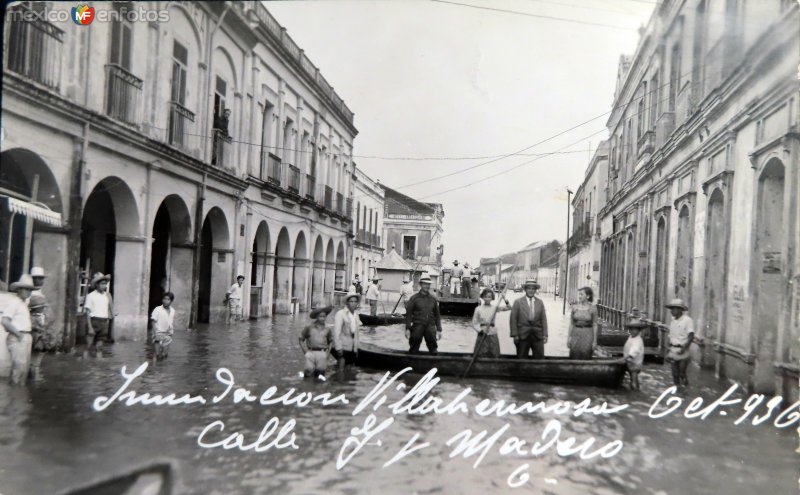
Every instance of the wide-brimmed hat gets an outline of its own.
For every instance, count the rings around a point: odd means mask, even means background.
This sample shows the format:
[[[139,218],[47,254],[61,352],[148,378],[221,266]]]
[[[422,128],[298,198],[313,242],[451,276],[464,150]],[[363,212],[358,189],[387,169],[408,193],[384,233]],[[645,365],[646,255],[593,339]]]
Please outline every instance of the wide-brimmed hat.
[[[30,298],[28,302],[29,309],[43,307],[47,305],[46,299],[43,295],[39,294],[33,294]]]
[[[91,286],[95,286],[98,282],[105,280],[106,281],[110,281],[111,279],[111,275],[105,275],[99,272],[98,271],[93,277],[90,284]]]
[[[21,289],[34,290],[35,288],[31,275],[23,274],[18,281],[11,284],[9,288],[9,292],[15,292]]]
[[[419,282],[420,284],[425,283],[431,284],[432,282],[430,277],[428,274],[424,274],[420,276]]]
[[[370,279],[373,281],[373,282],[375,281],[379,281],[383,279],[377,276],[375,276]]]
[[[326,316],[332,312],[333,308],[332,306],[325,306],[327,307],[323,307],[312,310],[309,315],[311,319],[315,319],[319,316],[324,313]]]
[[[31,268],[30,275],[32,277],[46,277],[43,267],[36,266]]]
[[[360,301],[361,296],[358,294],[354,292],[350,292],[346,294],[345,298],[345,302],[348,302],[350,299],[355,298],[358,300],[356,301]]]
[[[679,308],[684,310],[684,311],[688,310],[688,306],[685,304],[683,300],[679,298],[674,298],[676,299],[672,299],[669,303],[664,306],[667,308]]]
[[[648,325],[639,318],[635,317],[632,317],[628,319],[628,321],[624,324],[625,328],[646,328]]]
[[[533,286],[535,289],[539,289],[541,287],[537,280],[531,279],[527,280],[523,283],[523,288],[525,288],[529,286]]]
[[[458,265],[459,263],[459,261],[458,260],[454,260],[453,263],[453,265]]]

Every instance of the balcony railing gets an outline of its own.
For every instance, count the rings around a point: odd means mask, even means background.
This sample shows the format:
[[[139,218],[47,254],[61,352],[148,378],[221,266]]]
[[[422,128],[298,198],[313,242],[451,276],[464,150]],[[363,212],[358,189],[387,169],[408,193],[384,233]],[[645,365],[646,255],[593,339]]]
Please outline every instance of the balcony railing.
[[[331,187],[329,186],[324,186],[323,206],[328,209],[332,211],[332,205],[333,191]]]
[[[301,181],[301,174],[300,169],[290,164],[289,164],[287,168],[287,189],[291,192],[295,194],[300,194]]]
[[[340,215],[344,215],[344,196],[340,193],[336,193],[336,212]]]
[[[638,159],[641,159],[645,154],[653,152],[655,147],[655,132],[651,130],[645,132],[639,137],[638,142]]]
[[[188,136],[187,134],[188,122],[194,122],[195,117],[193,112],[192,112],[178,102],[172,101],[170,104],[170,119],[168,132],[169,132],[168,140],[170,144],[184,148],[188,146]]]
[[[9,70],[58,91],[63,51],[63,31],[51,23],[33,16],[29,19],[24,18],[24,14],[34,14],[24,6],[20,5],[9,9],[7,13],[6,56],[5,67]]]
[[[306,180],[305,197],[312,200],[316,199],[315,198],[316,186],[316,178],[312,175],[306,173],[305,182]]]
[[[352,219],[353,215],[353,199],[349,197],[346,201],[345,212],[346,217]]]
[[[267,161],[267,181],[272,184],[277,186],[281,186],[282,170],[282,164],[281,159],[277,156],[271,153],[267,153],[266,159]]]
[[[139,102],[143,85],[143,81],[125,69],[118,65],[109,63],[106,67],[107,77],[106,100],[106,113],[111,117],[121,121],[133,124],[138,123],[138,114]]]
[[[222,168],[233,166],[231,155],[232,147],[232,138],[223,131],[218,129],[213,129],[213,142],[212,165]]]
[[[568,253],[570,256],[579,250],[591,241],[592,236],[591,225],[591,216],[587,215],[583,221],[574,230],[568,241],[569,246]]]

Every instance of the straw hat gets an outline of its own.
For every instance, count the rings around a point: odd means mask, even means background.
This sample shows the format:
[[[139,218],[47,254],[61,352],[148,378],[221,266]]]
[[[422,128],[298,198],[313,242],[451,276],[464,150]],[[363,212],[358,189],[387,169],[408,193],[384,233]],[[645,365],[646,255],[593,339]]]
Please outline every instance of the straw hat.
[[[664,306],[667,308],[678,308],[682,309],[686,312],[688,310],[688,306],[685,304],[683,300],[679,298],[674,298],[676,299],[672,299],[669,303]]]
[[[524,281],[523,288],[529,287],[527,286],[533,286],[535,289],[539,289],[541,287],[540,284],[538,284],[537,280],[531,279]]]
[[[332,306],[325,306],[327,307],[323,307],[312,310],[309,315],[311,319],[315,319],[320,315],[324,313],[326,316],[332,312],[333,308]]]
[[[30,309],[42,307],[47,306],[46,299],[43,295],[39,294],[33,294],[29,300],[28,305]]]
[[[643,328],[647,327],[647,324],[643,322],[640,318],[635,317],[631,317],[625,324],[624,326],[627,328]]]
[[[32,277],[46,277],[43,267],[36,266],[31,268],[30,275]]]
[[[35,288],[31,275],[23,274],[18,281],[11,284],[9,288],[9,292],[15,292],[21,289],[34,290]]]
[[[241,275],[241,274],[237,276],[236,280],[238,281],[240,279],[244,280],[245,279],[244,275]]]
[[[420,284],[425,283],[432,284],[430,276],[428,274],[424,274],[420,276],[419,282]]]
[[[111,280],[111,275],[105,275],[99,272],[93,276],[90,285],[93,287],[102,280],[109,281]]]
[[[454,260],[453,263],[453,265],[458,265],[459,263],[459,261],[458,260]]]
[[[346,294],[345,298],[345,302],[349,302],[350,299],[354,298],[358,301],[360,301],[361,296],[359,294],[352,292],[350,292]]]

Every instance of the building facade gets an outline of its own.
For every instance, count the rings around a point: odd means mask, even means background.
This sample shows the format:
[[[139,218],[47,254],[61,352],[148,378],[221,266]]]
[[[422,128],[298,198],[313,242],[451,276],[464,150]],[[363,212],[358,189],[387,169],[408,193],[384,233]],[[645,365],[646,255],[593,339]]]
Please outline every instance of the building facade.
[[[520,285],[527,280],[538,280],[539,274],[539,267],[544,265],[549,266],[556,257],[561,243],[555,241],[536,241],[524,247],[516,253],[516,270],[512,278],[512,282],[515,286]]]
[[[34,265],[43,266],[50,276],[44,289],[69,340],[74,331],[87,276],[95,272],[111,273],[115,308],[115,338],[143,338],[149,310],[157,304],[163,290],[173,291],[179,325],[220,321],[225,317],[224,295],[239,273],[245,276],[244,314],[256,317],[319,305],[332,300],[334,289],[344,289],[352,246],[352,148],[356,133],[352,113],[314,65],[260,2],[95,2],[96,20],[85,27],[69,20],[70,5],[54,2],[24,2],[8,10],[5,21],[2,154],[2,282],[8,284]],[[159,20],[146,22],[128,15],[133,10],[157,12]]]
[[[419,262],[421,267],[427,268],[436,286],[442,281],[436,280],[442,269],[442,258],[444,247],[442,243],[444,210],[441,204],[420,202],[384,185],[383,186],[385,196],[383,225],[384,229],[384,247],[388,253],[392,248],[413,267]]]
[[[796,2],[773,0],[760,2],[692,0],[659,2],[633,56],[621,64],[613,110],[608,122],[610,138],[607,203],[599,212],[602,238],[601,317],[618,324],[623,314],[635,306],[663,324],[670,320],[663,304],[677,296],[687,301],[699,338],[701,353],[695,357],[723,377],[731,378],[758,392],[775,393],[796,400],[800,354],[800,258],[797,253],[800,230],[800,162],[799,104],[797,68],[800,63],[800,5]]]
[[[598,211],[605,205],[605,186],[607,178],[608,152],[608,141],[602,141],[595,152],[587,168],[584,181],[575,192],[572,203],[573,211],[572,216],[571,235],[568,242],[569,268],[569,277],[566,295],[569,301],[577,301],[577,289],[584,287],[590,287],[597,296],[599,287],[601,246],[600,237],[600,222],[597,215]]]
[[[384,250],[382,242],[384,207],[384,192],[381,186],[356,167],[354,179],[354,192],[353,203],[355,208],[353,229],[354,241],[352,253],[352,271],[354,275],[358,274],[362,282],[375,275],[376,264],[384,257]]]

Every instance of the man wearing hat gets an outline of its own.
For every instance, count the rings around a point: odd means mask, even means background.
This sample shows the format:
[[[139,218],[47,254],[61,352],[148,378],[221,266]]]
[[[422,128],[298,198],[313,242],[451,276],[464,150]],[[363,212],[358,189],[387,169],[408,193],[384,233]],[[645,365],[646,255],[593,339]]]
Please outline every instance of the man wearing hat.
[[[307,377],[314,376],[318,377],[320,380],[325,381],[325,371],[327,367],[328,355],[334,341],[333,331],[330,327],[326,327],[325,323],[328,315],[332,312],[333,308],[330,306],[318,308],[311,311],[309,317],[315,321],[303,329],[299,338],[299,343],[305,359],[305,363],[303,376]]]
[[[229,307],[229,321],[243,321],[242,306],[241,302],[242,300],[242,287],[245,277],[241,274],[237,276],[236,283],[232,284],[226,294],[226,301]]]
[[[536,280],[527,280],[524,284],[525,296],[516,300],[513,305],[510,317],[510,334],[514,341],[517,351],[517,358],[528,358],[531,353],[533,359],[544,359],[544,346],[548,339],[548,331],[547,320],[543,301],[534,295],[540,286]]]
[[[108,337],[110,322],[113,317],[113,304],[111,296],[108,292],[108,287],[111,276],[100,273],[96,273],[91,281],[91,286],[95,289],[87,295],[84,304],[84,309],[87,315],[87,347],[84,353],[84,358],[89,355],[90,350],[93,350],[97,356],[102,357],[102,346],[101,341]]]
[[[451,273],[450,284],[451,295],[461,295],[461,279],[463,275],[463,269],[459,265],[459,261],[454,259],[453,264],[453,268]]]
[[[45,351],[54,347],[51,342],[47,331],[49,320],[45,313],[48,307],[45,296],[35,289],[28,300],[28,304],[32,326],[32,348],[30,369],[30,373],[33,378],[37,378],[40,374],[41,366]],[[35,280],[33,285],[36,286]]]
[[[401,300],[404,300],[404,307],[407,307],[408,302],[413,295],[414,294],[412,276],[414,276],[410,274],[404,275],[403,284],[400,291],[401,296]]]
[[[32,345],[32,324],[27,301],[35,287],[32,278],[28,275],[22,275],[20,279],[10,285],[9,292],[16,292],[16,297],[11,298],[3,311],[0,322],[7,333],[6,343],[11,359],[11,384],[23,384],[28,375],[30,364]]]
[[[669,309],[673,318],[669,328],[669,335],[670,347],[667,359],[671,362],[674,385],[679,386],[681,385],[688,386],[687,370],[690,359],[689,349],[694,337],[694,332],[693,321],[687,314],[688,308],[682,299],[677,298],[670,301],[665,307]]]
[[[406,330],[405,334],[410,346],[409,353],[418,353],[423,339],[424,339],[429,352],[435,356],[438,352],[437,340],[441,340],[442,328],[438,300],[430,293],[431,281],[430,276],[426,273],[421,276],[419,282],[421,290],[409,299],[406,309]]]
[[[346,306],[336,313],[334,321],[334,329],[333,333],[334,345],[338,362],[339,370],[343,369],[346,364],[354,364],[357,354],[359,339],[359,335],[360,321],[356,312],[360,301],[360,296],[355,293],[348,293],[345,298]]]
[[[375,316],[377,315],[377,311],[378,301],[380,297],[379,284],[380,279],[377,275],[372,278],[372,283],[369,287],[366,294],[366,298],[370,306],[370,315]]]
[[[471,287],[472,289],[472,271],[470,265],[467,263],[465,263],[462,271],[461,284],[462,288],[461,291],[464,297],[470,299],[472,298]]]

